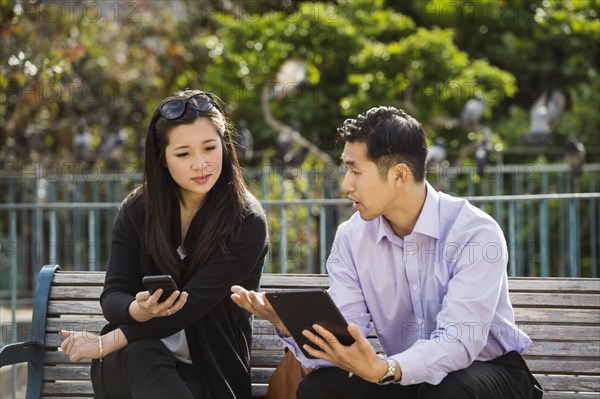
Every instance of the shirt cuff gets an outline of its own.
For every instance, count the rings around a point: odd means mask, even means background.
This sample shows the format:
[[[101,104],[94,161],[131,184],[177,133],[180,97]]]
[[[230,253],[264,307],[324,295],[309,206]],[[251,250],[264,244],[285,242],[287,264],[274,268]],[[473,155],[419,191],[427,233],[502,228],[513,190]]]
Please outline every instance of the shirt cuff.
[[[305,356],[298,346],[293,337],[286,337],[279,329],[275,327],[275,332],[277,336],[281,339],[284,344],[294,355],[299,362],[306,368],[316,368],[322,366],[332,366],[332,364],[328,362],[318,359],[310,359]]]
[[[397,361],[400,366],[402,374],[400,381],[399,381],[401,385],[410,385],[422,383],[426,381],[428,375],[426,363],[418,351],[410,349],[406,351],[389,357]]]

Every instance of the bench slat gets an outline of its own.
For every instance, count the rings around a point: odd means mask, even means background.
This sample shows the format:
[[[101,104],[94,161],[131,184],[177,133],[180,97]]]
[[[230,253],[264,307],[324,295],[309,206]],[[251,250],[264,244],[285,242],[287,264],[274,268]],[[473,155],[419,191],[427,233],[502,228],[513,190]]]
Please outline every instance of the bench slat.
[[[95,300],[92,301],[88,300],[74,301],[76,300],[50,300],[48,304],[48,314],[51,315],[55,314],[68,315],[101,315],[102,313],[101,307],[99,301]]]
[[[509,290],[514,292],[518,291],[527,292],[567,292],[588,293],[597,294],[600,289],[600,279],[582,278],[558,278],[554,277],[548,278],[522,277],[509,277]]]
[[[600,325],[590,326],[577,326],[577,328],[573,328],[573,326],[561,325],[528,324],[527,324],[517,324],[533,341],[540,340],[573,341],[598,341],[598,337],[600,337]]]
[[[525,358],[528,365],[532,372],[541,374],[546,373],[558,373],[582,375],[588,374],[591,375],[600,375],[600,364],[597,359],[581,360],[573,360],[561,358],[549,359],[536,358],[526,355]]]
[[[87,381],[83,382],[75,381],[70,382],[42,382],[42,392],[46,395],[71,395],[75,394],[80,395],[93,395],[93,390],[91,382]]]
[[[329,279],[327,275],[301,274],[274,274],[266,273],[262,275],[261,282],[261,290],[267,287],[275,288],[278,287],[288,288],[297,287],[309,287],[313,288],[322,287],[329,287]]]
[[[529,324],[521,323],[517,320],[518,326],[534,340],[547,341],[555,340],[558,341],[592,341],[596,342],[600,336],[600,325],[594,325],[578,326],[575,330],[572,326],[564,325],[559,325]],[[46,333],[51,333],[56,332],[62,329],[98,333],[107,322],[102,316],[91,317],[83,316],[68,317],[58,318],[54,317],[47,319]],[[274,328],[270,323],[265,320],[255,318],[253,325],[253,335],[275,335]],[[375,337],[375,330],[372,329],[368,336]]]
[[[74,285],[78,286],[87,285],[96,285],[101,286],[104,284],[105,272],[75,271],[60,271],[54,274],[53,285]]]
[[[266,367],[270,366],[275,368],[283,358],[284,352],[280,350],[276,352],[260,351],[253,351],[251,357],[251,361],[252,367],[258,366],[259,367]]]
[[[74,365],[70,360],[62,351],[58,351],[54,350],[50,351],[47,350],[44,354],[44,364],[49,366],[54,365],[59,365],[62,367],[69,365]],[[91,363],[91,359],[82,359],[77,365],[89,364]]]
[[[264,398],[266,395],[268,388],[268,384],[252,384],[252,394],[253,398]]]
[[[600,393],[587,393],[584,395],[579,393],[561,392],[545,392],[543,396],[544,399],[600,399]]]
[[[535,375],[544,390],[555,391],[563,390],[581,392],[600,392],[600,376],[574,376],[566,375],[568,376],[552,375],[551,376],[545,375]]]
[[[600,309],[600,302],[597,294],[585,294],[563,293],[529,293],[511,292],[510,297],[513,307],[523,307],[527,308],[534,307],[555,307],[566,308],[571,307]]]
[[[265,367],[273,367],[277,366],[283,357],[283,350],[271,351],[264,351],[256,350],[252,352],[251,361],[252,366]],[[64,366],[73,364],[65,354],[61,351],[46,351],[44,355],[44,365],[60,365]],[[78,363],[80,365],[92,363],[90,359],[84,359]]]
[[[544,292],[582,292],[594,293],[600,291],[600,279],[580,278],[565,278],[509,277],[509,287],[511,291]],[[288,274],[266,273],[262,276],[261,283],[261,287],[273,286],[271,287],[283,286],[287,288],[295,286],[301,287],[306,286],[313,287],[328,286],[329,280],[327,275],[304,274]],[[104,272],[64,271],[56,273],[53,281],[53,285],[81,285],[86,284],[99,285],[103,285],[104,281]]]
[[[99,301],[100,296],[102,292],[103,288],[102,286],[53,286],[50,291],[50,299],[82,299]]]
[[[567,309],[549,308],[545,309],[523,308],[514,308],[515,319],[524,322],[533,324],[537,322],[545,324],[552,323],[567,325],[568,324],[577,324],[598,325],[600,320],[600,309]]]
[[[80,365],[58,367],[50,366],[45,366],[43,369],[43,377],[44,381],[67,380],[80,380],[89,381],[91,377],[90,376],[90,368],[89,364],[84,366]]]
[[[585,358],[600,358],[600,341],[594,342],[558,342],[538,341],[534,341],[530,347],[526,352],[527,355],[536,356],[545,356],[549,357],[554,356],[561,356]]]
[[[253,367],[251,371],[251,380],[256,383],[268,383],[270,378],[274,371],[274,368]]]
[[[62,329],[69,330],[82,331],[99,332],[103,326],[107,324],[107,322],[103,316],[98,316],[92,317],[82,315],[72,318],[68,318],[64,317],[60,318],[54,317],[47,319],[46,332],[56,332]]]
[[[579,326],[575,329],[571,326],[564,325],[542,324],[532,324],[522,323],[517,319],[517,326],[535,340],[577,341],[597,341],[600,336],[600,325],[593,325]],[[253,335],[275,335],[274,328],[270,323],[265,320],[255,318],[253,325]],[[377,334],[374,329],[370,330],[369,337],[373,337]]]
[[[42,396],[39,398],[44,399],[86,399],[93,398],[93,395],[81,396],[82,395],[74,396],[70,396],[72,395],[66,396],[56,396],[52,395],[54,396]]]

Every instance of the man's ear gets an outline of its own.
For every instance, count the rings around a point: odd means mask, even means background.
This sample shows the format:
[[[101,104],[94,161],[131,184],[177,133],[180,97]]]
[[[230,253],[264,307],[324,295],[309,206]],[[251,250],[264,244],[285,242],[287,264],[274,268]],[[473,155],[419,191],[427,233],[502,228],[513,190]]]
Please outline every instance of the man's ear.
[[[405,183],[407,182],[410,175],[411,175],[411,171],[409,167],[406,163],[398,163],[392,167],[393,178],[396,185]]]

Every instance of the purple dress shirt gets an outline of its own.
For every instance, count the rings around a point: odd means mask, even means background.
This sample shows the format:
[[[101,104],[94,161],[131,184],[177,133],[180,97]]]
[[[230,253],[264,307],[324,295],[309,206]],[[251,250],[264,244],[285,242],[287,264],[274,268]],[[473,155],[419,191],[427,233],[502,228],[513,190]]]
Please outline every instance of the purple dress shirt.
[[[400,363],[402,373],[401,385],[423,383],[438,384],[450,372],[468,367],[474,361],[487,361],[513,350],[522,353],[532,344],[530,338],[515,325],[513,309],[509,299],[507,279],[507,246],[501,229],[491,217],[465,200],[436,192],[427,182],[427,193],[425,202],[413,232],[402,239],[395,235],[386,219],[382,217],[369,221],[362,220],[357,212],[350,219],[339,226],[327,264],[330,281],[329,293],[348,322],[358,324],[364,336],[368,334],[372,322],[385,353]],[[325,361],[305,358],[292,338],[281,338],[305,367],[332,365]]]

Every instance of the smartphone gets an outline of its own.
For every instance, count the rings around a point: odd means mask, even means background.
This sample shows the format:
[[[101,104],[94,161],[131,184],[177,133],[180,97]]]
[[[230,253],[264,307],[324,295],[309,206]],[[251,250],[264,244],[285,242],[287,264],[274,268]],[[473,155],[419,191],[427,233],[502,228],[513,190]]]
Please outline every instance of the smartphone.
[[[147,276],[143,277],[142,282],[145,287],[150,293],[152,295],[158,288],[162,288],[163,292],[159,299],[159,302],[162,302],[168,298],[173,292],[179,290],[176,284],[170,275],[155,275],[153,276]]]

